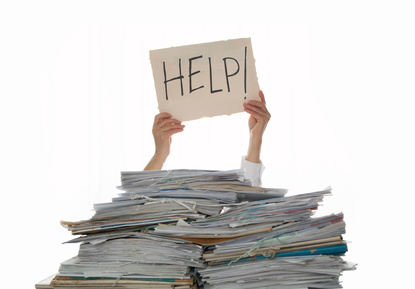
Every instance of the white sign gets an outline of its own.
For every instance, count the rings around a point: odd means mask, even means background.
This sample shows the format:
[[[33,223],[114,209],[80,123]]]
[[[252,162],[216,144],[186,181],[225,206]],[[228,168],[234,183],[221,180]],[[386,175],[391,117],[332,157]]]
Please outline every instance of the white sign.
[[[182,121],[194,120],[203,117],[208,117],[235,113],[244,111],[242,103],[249,99],[259,100],[258,94],[259,89],[250,37],[231,40],[169,48],[149,51],[158,102],[159,112],[169,112],[175,118]]]

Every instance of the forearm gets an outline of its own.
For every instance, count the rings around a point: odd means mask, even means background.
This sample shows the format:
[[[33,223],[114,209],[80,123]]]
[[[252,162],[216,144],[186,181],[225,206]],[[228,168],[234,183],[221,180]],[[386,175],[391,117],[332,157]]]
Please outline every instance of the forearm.
[[[260,163],[261,161],[260,155],[261,153],[262,141],[262,137],[260,138],[253,138],[252,135],[249,142],[248,151],[245,158],[248,161],[255,163]]]
[[[157,154],[154,154],[154,155],[147,165],[144,169],[144,171],[149,170],[160,170],[162,169],[165,162],[167,158],[167,156],[164,157]]]

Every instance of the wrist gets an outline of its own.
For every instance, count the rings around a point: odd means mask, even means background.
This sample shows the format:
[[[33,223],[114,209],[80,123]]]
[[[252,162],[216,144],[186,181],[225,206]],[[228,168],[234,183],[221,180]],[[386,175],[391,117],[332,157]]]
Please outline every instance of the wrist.
[[[262,143],[262,136],[252,135],[251,134],[249,141],[249,145],[252,146],[261,147]]]
[[[155,153],[147,165],[144,169],[145,170],[161,170],[167,158],[168,154],[167,155],[163,155],[156,153]]]
[[[255,163],[259,163],[261,162],[260,157],[262,143],[262,139],[250,139],[248,150],[247,154],[245,158],[246,160]]]
[[[160,152],[156,151],[153,156],[152,159],[153,160],[159,163],[164,164],[166,161],[169,155],[169,153],[167,152]]]

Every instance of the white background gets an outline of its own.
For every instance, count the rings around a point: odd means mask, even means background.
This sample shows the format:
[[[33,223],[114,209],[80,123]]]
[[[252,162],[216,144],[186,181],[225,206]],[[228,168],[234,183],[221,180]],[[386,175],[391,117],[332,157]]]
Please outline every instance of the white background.
[[[0,4],[1,186],[1,232],[2,288],[34,288],[35,283],[57,271],[61,262],[77,254],[79,245],[61,245],[73,236],[58,224],[61,219],[74,220],[90,218],[93,203],[107,201],[116,194],[121,170],[142,170],[154,151],[151,129],[154,116],[158,112],[148,50],[161,48],[251,36],[259,81],[272,116],[264,140],[262,159],[266,167],[263,177],[263,186],[289,188],[290,194],[307,192],[333,186],[333,196],[326,198],[319,214],[344,211],[347,225],[345,239],[352,241],[345,259],[359,264],[357,271],[344,273],[343,288],[410,288],[413,254],[411,238],[413,229],[412,201],[414,192],[414,125],[415,67],[414,8],[406,1],[240,1],[233,1],[36,1],[4,1]],[[171,155],[164,168],[234,169],[239,167],[241,156],[246,153],[248,137],[247,113],[188,122],[184,132],[174,137]]]

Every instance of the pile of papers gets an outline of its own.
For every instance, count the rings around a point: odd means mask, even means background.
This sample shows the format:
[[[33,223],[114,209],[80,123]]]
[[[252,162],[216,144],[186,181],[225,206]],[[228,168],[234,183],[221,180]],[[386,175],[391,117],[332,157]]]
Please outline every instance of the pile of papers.
[[[342,288],[339,284],[339,277],[342,271],[350,268],[350,265],[345,264],[340,257],[336,256],[314,255],[316,256],[278,257],[279,258],[256,260],[255,262],[249,261],[240,262],[230,266],[224,265],[210,266],[201,271],[203,278],[208,282],[203,288],[231,288],[235,289],[246,288],[263,288],[294,289],[317,288]]]
[[[120,188],[123,192],[108,203],[94,204],[95,215],[88,220],[62,223],[72,234],[79,236],[66,243],[80,243],[79,255],[62,263],[57,274],[45,285],[38,284],[36,288],[207,288],[282,288],[286,289],[313,288],[341,288],[339,280],[342,271],[353,269],[355,265],[344,262],[341,256],[348,250],[341,236],[346,232],[342,213],[315,218],[313,214],[325,196],[331,193],[331,188],[322,191],[285,197],[287,190],[252,187],[250,180],[245,179],[243,170],[221,171],[193,170],[122,172]]]

